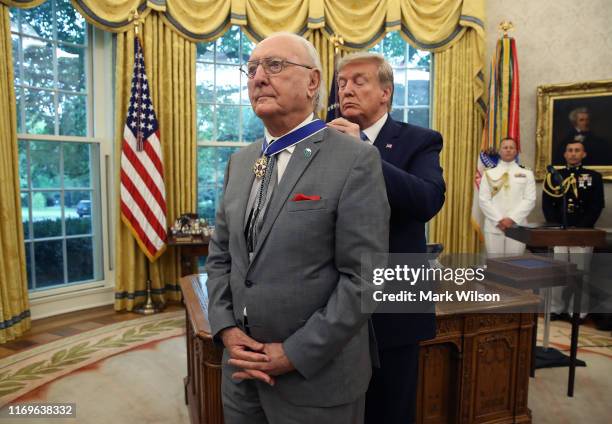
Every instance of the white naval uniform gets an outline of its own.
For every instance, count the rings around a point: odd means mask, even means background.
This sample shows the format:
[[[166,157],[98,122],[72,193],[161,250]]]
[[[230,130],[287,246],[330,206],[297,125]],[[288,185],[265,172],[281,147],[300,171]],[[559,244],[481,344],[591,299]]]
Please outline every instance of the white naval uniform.
[[[496,226],[503,217],[511,218],[517,225],[524,225],[528,215],[535,206],[536,196],[535,182],[533,172],[518,165],[515,161],[507,162],[500,160],[496,167],[485,171],[482,177],[479,192],[479,205],[485,217],[484,230],[486,250],[488,254],[512,255],[519,255],[523,253],[525,248],[524,244],[505,236],[504,232]],[[498,187],[500,189],[495,193],[494,187]]]

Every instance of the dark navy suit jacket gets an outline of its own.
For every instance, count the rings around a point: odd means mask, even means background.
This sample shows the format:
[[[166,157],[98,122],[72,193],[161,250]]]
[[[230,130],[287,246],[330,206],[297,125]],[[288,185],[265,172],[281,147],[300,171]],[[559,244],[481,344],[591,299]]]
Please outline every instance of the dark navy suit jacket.
[[[442,137],[438,132],[409,124],[395,121],[389,116],[374,143],[381,155],[384,175],[389,203],[391,207],[389,253],[426,253],[425,223],[435,216],[443,205],[445,198],[445,184],[439,161],[439,155],[442,148]],[[377,341],[380,349],[403,346],[435,337],[435,314],[373,314],[373,323]]]

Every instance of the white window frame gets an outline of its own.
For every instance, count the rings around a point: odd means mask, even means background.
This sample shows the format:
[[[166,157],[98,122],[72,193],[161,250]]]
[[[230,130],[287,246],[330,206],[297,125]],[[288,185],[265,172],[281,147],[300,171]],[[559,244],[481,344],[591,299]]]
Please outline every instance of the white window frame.
[[[95,135],[85,137],[25,134],[20,133],[16,136],[18,140],[34,141],[38,140],[68,143],[73,142],[94,144],[98,146],[97,163],[92,165],[91,184],[93,194],[99,188],[100,240],[99,244],[101,251],[93,253],[102,256],[100,263],[102,279],[84,283],[72,283],[62,286],[30,292],[31,316],[36,319],[97,306],[112,304],[114,300],[114,247],[116,216],[114,189],[114,121],[114,46],[112,34],[88,25],[88,56],[86,64],[88,83],[88,95],[87,102],[88,112],[87,133]]]

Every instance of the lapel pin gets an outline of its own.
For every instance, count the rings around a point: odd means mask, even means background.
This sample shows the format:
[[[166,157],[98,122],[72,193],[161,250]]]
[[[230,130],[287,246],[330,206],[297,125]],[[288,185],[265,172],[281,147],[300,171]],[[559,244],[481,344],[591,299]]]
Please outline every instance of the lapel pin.
[[[304,156],[305,158],[309,158],[311,156],[312,152],[313,151],[309,148],[305,148],[307,149],[304,149]]]
[[[385,148],[390,149],[394,146],[391,144],[386,144]]]

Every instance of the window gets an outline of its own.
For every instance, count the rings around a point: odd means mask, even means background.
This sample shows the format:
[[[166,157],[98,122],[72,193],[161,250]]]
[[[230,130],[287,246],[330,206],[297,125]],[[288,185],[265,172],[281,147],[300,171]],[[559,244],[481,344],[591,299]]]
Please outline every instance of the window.
[[[104,143],[94,136],[96,125],[91,112],[94,107],[93,65],[96,55],[92,46],[99,44],[93,31],[68,0],[50,0],[35,8],[26,10],[11,9],[10,13],[17,107],[20,181],[23,225],[25,239],[28,286],[31,291],[60,287],[78,283],[103,280],[102,230],[103,225],[101,157],[110,147],[110,139]]]
[[[254,45],[242,32],[239,27],[235,26],[214,42],[198,44],[196,69],[198,140],[198,214],[213,223],[217,203],[222,191],[224,171],[230,155],[240,147],[263,136],[263,124],[255,115],[250,105],[247,90],[247,77],[239,71],[239,66],[248,60]]]
[[[430,80],[431,54],[425,51],[417,50],[404,41],[399,32],[389,33],[374,47],[370,51],[383,54],[392,66],[394,73],[394,92],[391,116],[396,120],[406,122],[424,127],[429,127],[430,113]]]
[[[248,60],[254,45],[238,27],[232,27],[225,35],[214,42],[198,44],[198,52],[196,76],[197,91],[198,153],[198,214],[214,224],[214,215],[219,198],[222,193],[224,172],[229,156],[238,148],[263,136],[263,125],[252,111],[248,97],[246,76],[239,71],[239,66]],[[430,73],[431,55],[427,52],[416,50],[405,42],[397,31],[386,35],[384,39],[370,50],[382,53],[390,62],[394,70],[395,85],[392,115],[394,119],[427,127],[429,126],[430,94]]]

